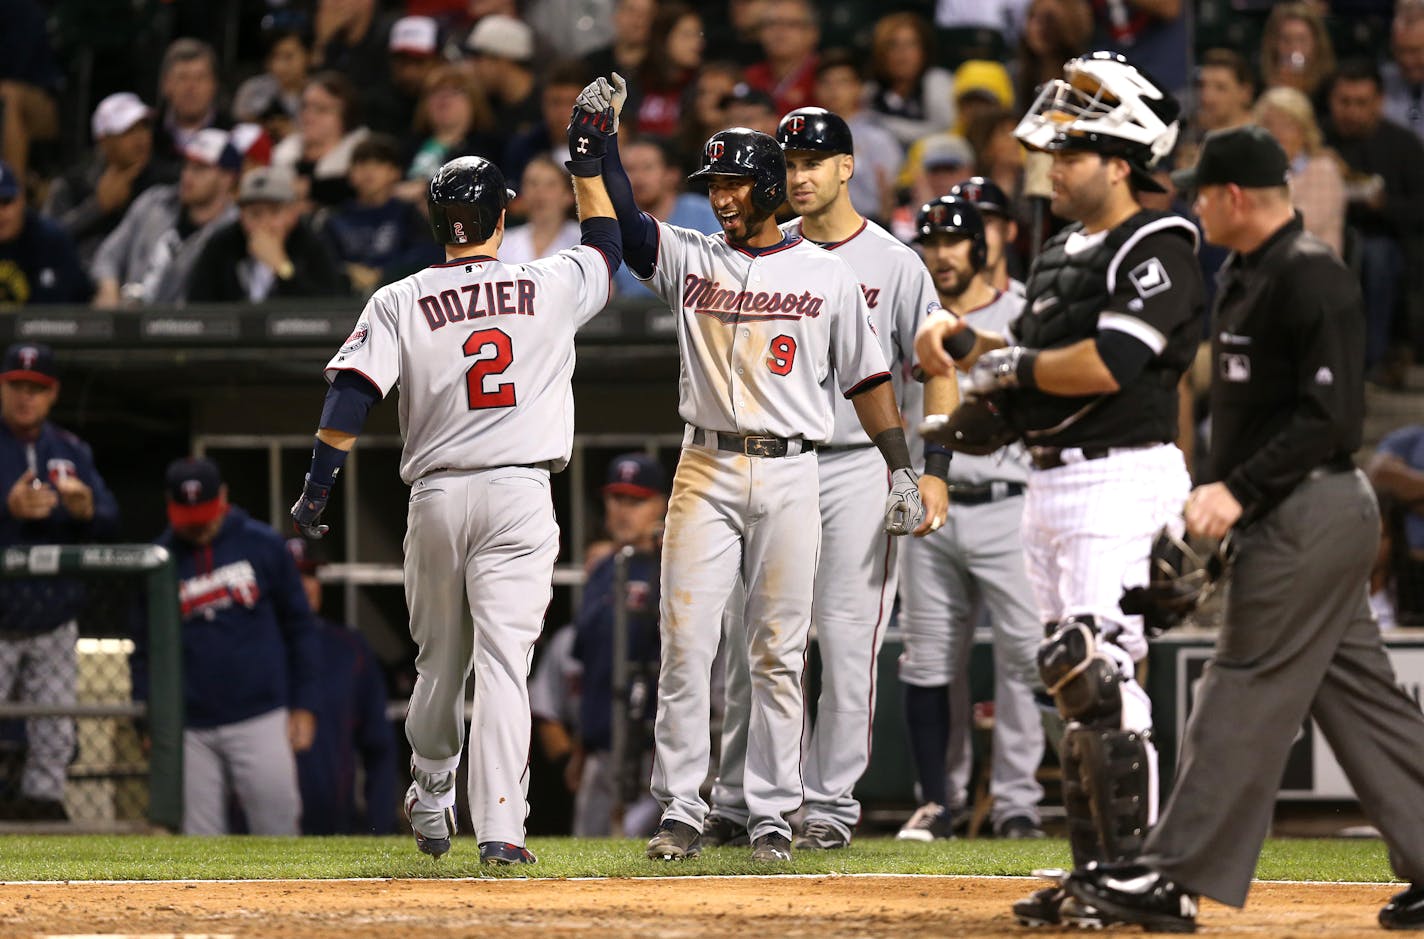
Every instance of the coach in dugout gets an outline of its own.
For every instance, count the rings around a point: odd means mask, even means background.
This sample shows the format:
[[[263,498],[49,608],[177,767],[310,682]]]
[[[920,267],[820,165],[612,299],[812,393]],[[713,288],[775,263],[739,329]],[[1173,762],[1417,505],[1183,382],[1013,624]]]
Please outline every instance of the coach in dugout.
[[[311,748],[316,729],[317,670],[321,666],[317,627],[295,564],[280,534],[230,503],[216,463],[206,459],[183,458],[169,465],[165,478],[169,526],[156,541],[173,555],[178,580],[184,677],[184,834],[227,834],[229,797],[236,797],[252,835],[297,835],[301,810],[295,754]],[[135,699],[145,699],[147,690],[146,644],[139,630],[132,666]]]
[[[7,348],[0,369],[0,490],[6,494],[0,510],[0,547],[87,542],[110,538],[118,527],[117,503],[97,471],[89,446],[77,437],[47,421],[60,389],[52,350],[39,343],[18,343]],[[21,702],[61,706],[73,703],[77,664],[75,646],[79,634],[76,618],[84,602],[84,585],[73,578],[0,579],[0,700],[9,700],[16,687]],[[65,716],[29,718],[25,727],[28,749],[17,795],[12,780],[0,780],[0,790],[10,797],[0,807],[0,817],[39,820],[67,820],[64,800],[66,767],[75,748],[75,723]]]

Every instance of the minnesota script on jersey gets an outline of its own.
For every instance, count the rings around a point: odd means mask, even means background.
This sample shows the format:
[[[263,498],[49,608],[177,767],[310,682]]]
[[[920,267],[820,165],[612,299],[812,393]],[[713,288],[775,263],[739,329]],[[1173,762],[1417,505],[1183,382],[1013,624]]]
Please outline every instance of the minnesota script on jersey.
[[[571,380],[575,362],[574,333],[608,303],[612,274],[601,251],[581,245],[527,265],[509,265],[490,257],[478,256],[436,264],[377,291],[368,302],[351,336],[325,367],[328,382],[342,370],[356,370],[385,394],[400,386],[399,419],[404,445],[400,475],[407,484],[437,469],[468,470],[549,462],[555,472],[565,467],[571,454],[574,414]]]
[[[915,362],[914,335],[924,317],[941,308],[933,281],[919,255],[875,223],[866,219],[854,235],[839,242],[819,245],[824,250],[832,251],[849,265],[859,281],[872,326],[895,383],[896,398],[904,411],[905,369],[892,366]],[[825,443],[841,446],[871,443],[870,439],[861,425],[853,406],[832,387],[826,389],[834,412],[834,430]],[[788,235],[801,236],[800,220],[782,226]]]
[[[648,285],[677,312],[680,359],[679,415],[688,423],[707,430],[747,435],[768,435],[824,441],[830,438],[833,417],[822,385],[834,369],[835,385],[847,397],[861,385],[888,373],[856,276],[841,259],[798,237],[758,255],[728,243],[722,234],[709,235],[659,222],[658,260]]]

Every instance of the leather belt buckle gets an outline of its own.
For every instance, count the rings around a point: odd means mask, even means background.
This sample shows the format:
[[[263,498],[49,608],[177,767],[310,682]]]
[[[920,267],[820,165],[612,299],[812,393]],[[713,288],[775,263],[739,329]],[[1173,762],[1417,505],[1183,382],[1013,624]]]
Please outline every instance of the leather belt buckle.
[[[989,487],[989,491],[990,501],[994,502],[1001,501],[1009,496],[1009,486],[1007,482],[1002,480],[995,480],[990,482]]]
[[[743,455],[759,457],[768,457],[772,458],[785,456],[787,452],[787,442],[779,438],[771,437],[748,436],[743,439]]]

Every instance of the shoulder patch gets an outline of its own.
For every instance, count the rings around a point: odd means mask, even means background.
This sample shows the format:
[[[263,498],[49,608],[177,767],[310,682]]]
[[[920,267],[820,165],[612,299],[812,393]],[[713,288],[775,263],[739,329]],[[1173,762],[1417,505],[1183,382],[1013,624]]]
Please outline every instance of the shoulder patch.
[[[1145,299],[1170,289],[1172,283],[1163,265],[1156,257],[1152,257],[1134,267],[1129,273],[1129,279],[1140,297]]]
[[[368,342],[370,331],[369,325],[365,320],[358,322],[352,333],[340,348],[340,354],[351,354],[363,347]]]

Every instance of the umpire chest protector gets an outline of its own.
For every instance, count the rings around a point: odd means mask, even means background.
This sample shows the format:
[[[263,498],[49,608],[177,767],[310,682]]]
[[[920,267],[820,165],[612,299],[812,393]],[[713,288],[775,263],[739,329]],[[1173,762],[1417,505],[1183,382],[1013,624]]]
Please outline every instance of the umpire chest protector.
[[[1143,210],[1111,230],[1094,245],[1070,254],[1066,244],[1083,229],[1081,224],[1070,225],[1047,242],[1033,264],[1026,284],[1024,310],[1012,327],[1017,342],[1027,348],[1046,349],[1068,346],[1098,334],[1098,316],[1105,310],[1116,278],[1128,272],[1117,270],[1125,256],[1145,238],[1166,231],[1196,244],[1196,233],[1190,222],[1179,216]],[[1174,440],[1177,432],[1177,380],[1194,355],[1196,336],[1172,335],[1164,352],[1151,360],[1139,375],[1113,395],[1062,398],[1032,389],[1017,390],[1013,397],[1013,417],[1031,446],[1133,445]]]

